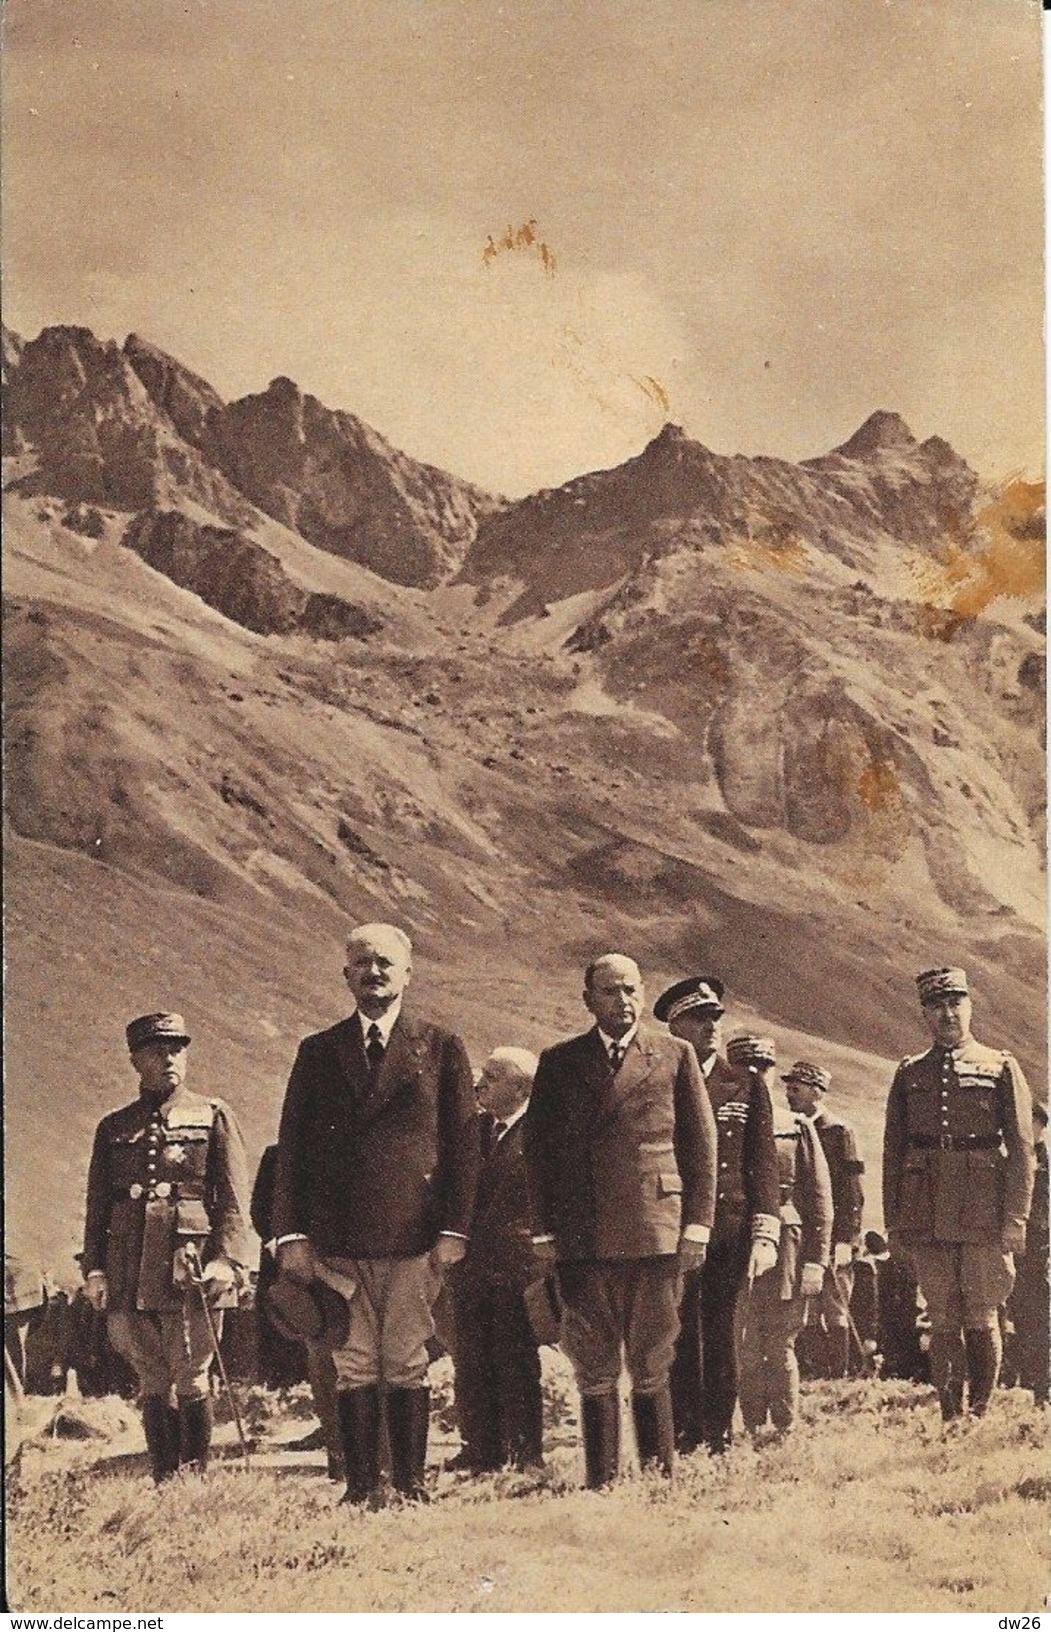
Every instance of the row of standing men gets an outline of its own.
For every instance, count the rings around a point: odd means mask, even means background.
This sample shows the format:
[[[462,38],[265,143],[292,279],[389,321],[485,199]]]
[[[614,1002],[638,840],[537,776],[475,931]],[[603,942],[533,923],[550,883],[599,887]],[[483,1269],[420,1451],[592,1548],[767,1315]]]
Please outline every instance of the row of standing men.
[[[738,1399],[747,1430],[791,1428],[799,1389],[795,1343],[809,1307],[821,1306],[829,1370],[844,1370],[849,1331],[849,1272],[861,1222],[861,1166],[849,1128],[822,1111],[828,1073],[804,1061],[785,1074],[793,1115],[774,1119],[771,1088],[777,1062],[771,1041],[751,1035],[731,1038],[724,1063],[716,1047],[723,991],[716,979],[692,976],[663,994],[654,1009],[666,1032],[644,1024],[644,984],[635,961],[611,952],[587,966],[582,999],[595,1024],[541,1054],[528,1098],[528,1068],[505,1100],[486,1089],[502,1131],[490,1125],[486,1152],[468,1055],[458,1037],[402,1007],[412,968],[409,937],[393,925],[370,924],[350,934],[344,973],[356,1003],[352,1015],[301,1043],[287,1087],[278,1134],[271,1217],[277,1278],[270,1295],[293,1328],[318,1333],[335,1369],[335,1415],[350,1503],[381,1501],[381,1443],[385,1427],[394,1489],[408,1499],[423,1497],[430,1402],[427,1379],[436,1301],[445,1277],[460,1283],[458,1352],[468,1455],[480,1465],[539,1459],[538,1359],[530,1310],[553,1279],[561,1307],[561,1343],[577,1378],[587,1484],[608,1484],[619,1467],[619,1376],[627,1364],[639,1461],[671,1471],[676,1447],[726,1449]],[[88,1293],[139,1376],[148,1447],[157,1479],[208,1454],[209,1309],[234,1298],[239,1267],[247,1263],[245,1154],[229,1107],[185,1088],[186,1029],[179,1015],[149,1015],[127,1028],[140,1097],[99,1124],[90,1169],[83,1265]],[[995,1378],[995,1314],[1025,1235],[1035,1156],[1028,1089],[1014,1059],[973,1042],[963,972],[939,969],[920,976],[920,997],[935,1047],[901,1066],[891,1092],[885,1160],[885,1215],[899,1247],[916,1254],[934,1328],[932,1367],[945,1415],[962,1411],[968,1366],[970,1411],[984,1412]],[[933,1016],[952,1008],[958,1036],[940,1042]],[[968,1187],[969,1208],[945,1202],[954,1182]],[[521,1355],[517,1379],[500,1357]]]

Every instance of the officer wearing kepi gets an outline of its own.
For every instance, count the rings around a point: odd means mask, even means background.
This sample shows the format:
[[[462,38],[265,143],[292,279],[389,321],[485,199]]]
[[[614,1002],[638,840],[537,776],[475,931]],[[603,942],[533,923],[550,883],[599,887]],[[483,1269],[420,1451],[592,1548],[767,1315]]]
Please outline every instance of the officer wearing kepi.
[[[934,1045],[925,1053],[904,1059],[895,1074],[887,1106],[883,1160],[884,1215],[892,1250],[910,1253],[931,1320],[931,1374],[946,1422],[963,1415],[966,1385],[969,1381],[969,1409],[974,1416],[984,1415],[998,1375],[1002,1356],[998,1311],[1015,1282],[1014,1254],[1024,1252],[1035,1168],[1030,1091],[1018,1063],[1010,1053],[980,1045],[970,1034],[971,1005],[966,974],[961,968],[938,968],[917,975],[918,996]]]
[[[186,1053],[190,1040],[181,1014],[151,1013],[132,1020],[125,1029],[128,1048],[140,1084],[138,1099],[103,1118],[96,1131],[88,1177],[83,1266],[87,1295],[94,1308],[107,1311],[107,1330],[114,1348],[132,1364],[138,1378],[146,1441],[154,1479],[160,1484],[183,1464],[207,1465],[212,1426],[208,1373],[213,1346],[202,1294],[215,1306],[214,1324],[221,1327],[221,1308],[235,1303],[238,1274],[250,1261],[249,1184],[242,1138],[229,1107],[222,1100],[195,1094],[185,1087]]]
[[[853,1129],[841,1116],[827,1112],[824,1104],[833,1078],[827,1069],[808,1060],[799,1060],[781,1077],[791,1112],[809,1117],[818,1135],[829,1168],[833,1197],[832,1259],[826,1274],[819,1307],[813,1308],[814,1322],[805,1329],[813,1334],[815,1372],[831,1379],[845,1378],[850,1370],[850,1300],[854,1279],[853,1260],[860,1243],[864,1196],[861,1180],[865,1164],[859,1156]]]

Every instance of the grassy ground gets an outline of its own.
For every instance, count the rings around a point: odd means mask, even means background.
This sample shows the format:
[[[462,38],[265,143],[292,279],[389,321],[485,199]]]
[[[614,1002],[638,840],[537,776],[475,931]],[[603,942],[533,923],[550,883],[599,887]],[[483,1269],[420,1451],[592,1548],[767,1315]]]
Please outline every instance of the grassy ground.
[[[549,1457],[544,1476],[501,1474],[471,1481],[438,1467],[457,1443],[438,1418],[432,1438],[433,1495],[427,1507],[391,1507],[375,1515],[340,1507],[317,1454],[292,1456],[278,1449],[304,1425],[270,1418],[250,1468],[234,1458],[232,1442],[203,1479],[186,1475],[156,1491],[149,1480],[136,1426],[78,1445],[46,1437],[29,1443],[8,1492],[7,1565],[9,1608],[18,1611],[632,1611],[1040,1611],[1049,1587],[1047,1433],[1045,1421],[1022,1392],[1002,1392],[986,1420],[946,1436],[928,1390],[876,1381],[813,1385],[805,1392],[803,1422],[792,1441],[758,1450],[739,1444],[719,1463],[703,1454],[681,1461],[673,1485],[629,1467],[615,1489],[597,1494],[581,1490],[581,1459],[561,1375],[548,1371]]]

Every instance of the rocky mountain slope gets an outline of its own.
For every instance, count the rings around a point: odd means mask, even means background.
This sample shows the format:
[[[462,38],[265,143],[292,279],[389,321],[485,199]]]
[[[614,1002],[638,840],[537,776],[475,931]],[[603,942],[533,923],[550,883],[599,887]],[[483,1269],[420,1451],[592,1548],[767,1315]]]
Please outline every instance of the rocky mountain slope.
[[[993,497],[943,442],[917,443],[894,415],[878,414],[834,452],[801,465],[718,457],[669,427],[633,461],[501,509],[399,456],[374,483],[380,438],[358,464],[352,425],[284,382],[228,408],[205,382],[139,339],[109,347],[83,331],[49,330],[35,342],[8,341],[6,596],[9,1208],[18,1227],[65,1261],[73,1248],[92,1121],[129,1090],[119,1027],[128,1014],[168,1003],[192,1015],[195,1077],[236,1103],[255,1155],[271,1134],[297,1037],[343,1012],[339,940],[348,918],[395,917],[415,934],[419,1002],[461,1028],[475,1057],[502,1041],[537,1046],[583,1023],[578,970],[595,951],[621,945],[643,961],[652,994],[686,968],[718,969],[732,992],[731,1024],[762,1022],[791,1057],[808,1052],[830,1063],[875,1171],[883,1096],[894,1056],[921,1044],[911,980],[916,969],[948,956],[970,965],[984,1038],[1013,1047],[1042,1081],[1044,1025],[1042,490],[1019,483]],[[425,587],[401,584],[389,551],[418,563]],[[397,546],[399,514],[416,541]]]

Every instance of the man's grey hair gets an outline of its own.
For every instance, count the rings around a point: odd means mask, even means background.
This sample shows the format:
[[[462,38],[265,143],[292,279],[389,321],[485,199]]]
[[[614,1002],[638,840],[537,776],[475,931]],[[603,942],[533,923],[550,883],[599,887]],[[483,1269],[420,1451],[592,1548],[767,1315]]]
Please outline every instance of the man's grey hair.
[[[398,926],[389,923],[373,922],[357,926],[348,934],[346,946],[348,950],[352,945],[362,941],[374,940],[378,933],[391,936],[400,944],[407,955],[411,957],[412,943],[407,933]]]
[[[485,1064],[498,1064],[512,1067],[516,1075],[531,1085],[535,1077],[538,1066],[538,1057],[526,1049],[510,1046],[494,1048]]]
[[[590,961],[584,971],[584,987],[587,992],[591,990],[596,972],[600,966],[614,959],[621,959],[632,964],[639,973],[641,979],[641,970],[636,960],[627,954],[614,951],[608,951]]]

